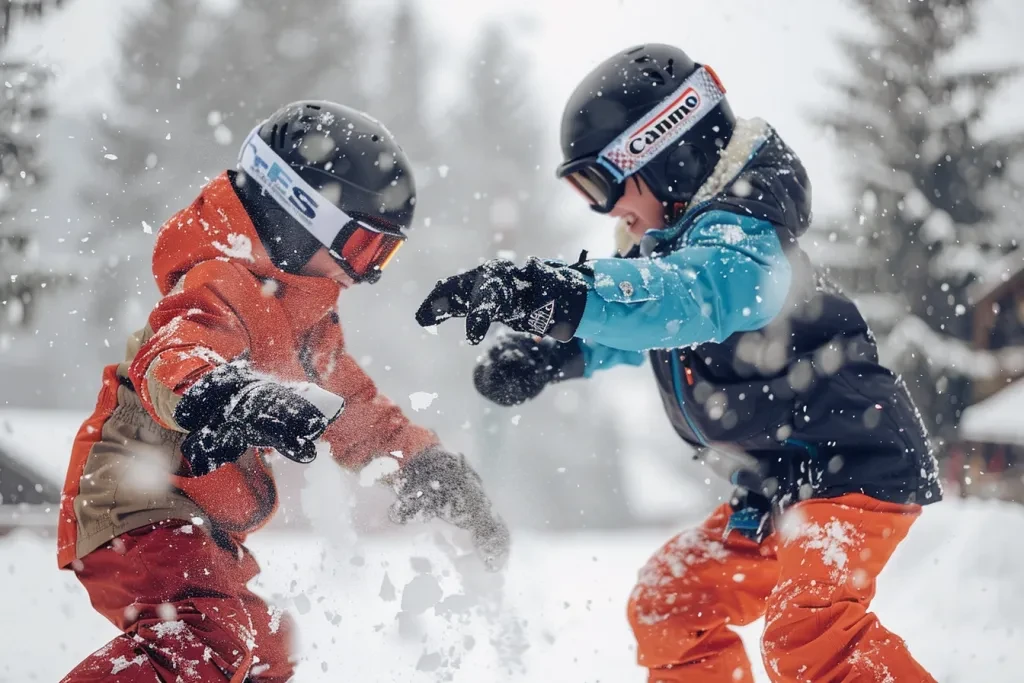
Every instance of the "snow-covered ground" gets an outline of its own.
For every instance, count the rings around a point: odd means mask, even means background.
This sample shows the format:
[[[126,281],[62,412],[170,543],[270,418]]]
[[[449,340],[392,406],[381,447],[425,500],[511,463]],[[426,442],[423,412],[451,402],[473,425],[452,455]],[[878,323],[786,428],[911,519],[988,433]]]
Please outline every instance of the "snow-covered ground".
[[[539,681],[620,682],[645,680],[633,662],[634,648],[624,617],[624,602],[639,566],[668,533],[655,530],[567,535],[519,534],[512,564],[504,577],[481,576],[473,559],[450,546],[436,527],[420,528],[405,535],[359,540],[342,532],[333,543],[312,536],[256,535],[251,543],[265,570],[258,589],[296,615],[301,639],[300,681]],[[1024,594],[1019,578],[1024,559],[1024,508],[1007,503],[950,501],[928,508],[882,578],[875,606],[886,624],[905,637],[914,653],[943,683],[1020,681],[1024,665]],[[56,571],[51,540],[19,535],[0,540],[0,606],[0,682],[55,681],[84,656],[114,635],[112,627],[91,611],[86,596],[70,574]],[[743,631],[755,654],[758,624]]]

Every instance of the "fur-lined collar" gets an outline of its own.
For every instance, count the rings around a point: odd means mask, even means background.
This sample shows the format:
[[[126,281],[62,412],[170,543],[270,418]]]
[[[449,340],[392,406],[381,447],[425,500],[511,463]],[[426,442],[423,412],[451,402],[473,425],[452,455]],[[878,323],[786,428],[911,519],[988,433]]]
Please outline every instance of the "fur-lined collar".
[[[722,152],[713,172],[689,202],[691,207],[709,199],[723,191],[740,173],[771,133],[771,128],[767,122],[759,118],[738,119],[730,142]]]
[[[709,199],[723,191],[739,174],[752,157],[771,134],[771,126],[761,118],[746,119],[738,118],[730,141],[722,152],[712,173],[691,199],[689,206],[693,206]],[[640,244],[641,238],[636,236],[628,230],[625,219],[620,219],[615,226],[615,245],[619,255],[624,256],[635,246]]]

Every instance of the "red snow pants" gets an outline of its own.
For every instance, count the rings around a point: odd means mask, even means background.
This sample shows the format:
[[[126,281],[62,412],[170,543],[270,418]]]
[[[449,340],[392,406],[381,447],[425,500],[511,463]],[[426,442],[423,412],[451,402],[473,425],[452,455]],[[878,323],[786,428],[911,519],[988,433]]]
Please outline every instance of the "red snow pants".
[[[124,632],[90,656],[65,677],[61,683],[155,683],[159,682],[204,683],[217,681],[275,683],[288,681],[293,671],[289,656],[291,628],[288,618],[248,590],[246,584],[260,572],[256,562],[243,545],[226,540],[224,548],[196,526],[175,520],[130,531],[91,553],[73,565],[96,610]]]
[[[876,578],[921,511],[919,506],[887,503],[859,494],[850,494],[834,499],[812,499],[794,505],[782,518],[779,530],[759,545],[735,532],[723,537],[731,509],[721,505],[700,527],[679,534],[659,550],[643,568],[629,602],[628,616],[638,642],[638,663],[649,670],[649,683],[752,683],[754,679],[740,637],[728,625],[746,625],[766,614],[766,625],[762,640],[762,656],[770,679],[776,683],[867,683],[871,682],[934,683],[933,679],[911,655],[902,639],[884,628],[868,609],[875,592]]]

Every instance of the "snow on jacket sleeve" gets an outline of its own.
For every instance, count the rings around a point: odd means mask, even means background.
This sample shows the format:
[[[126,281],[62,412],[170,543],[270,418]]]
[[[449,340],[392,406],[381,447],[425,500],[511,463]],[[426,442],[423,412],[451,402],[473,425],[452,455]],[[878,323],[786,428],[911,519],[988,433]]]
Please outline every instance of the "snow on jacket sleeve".
[[[252,299],[251,294],[243,291],[245,282],[236,272],[237,266],[217,261],[200,264],[183,276],[174,290],[160,301],[151,314],[143,342],[129,369],[129,376],[146,409],[157,422],[170,429],[185,431],[175,422],[173,414],[182,393],[207,372],[216,366],[242,355],[249,346],[249,334],[236,308],[238,301]]]
[[[644,353],[636,351],[625,351],[589,341],[579,340],[584,360],[584,378],[590,378],[596,371],[609,369],[620,365],[639,366],[643,364],[646,358]]]
[[[757,330],[769,323],[782,309],[789,290],[792,270],[773,226],[768,222],[718,209],[701,215],[687,232],[680,247],[667,255],[643,259],[597,259],[589,262],[595,273],[584,314],[576,333],[577,337],[623,351],[639,351],[656,348],[671,348],[726,339],[735,332]]]
[[[375,457],[399,453],[398,462],[403,465],[429,447],[439,444],[435,433],[410,421],[398,406],[378,391],[374,382],[345,349],[340,324],[327,318],[312,332],[309,342],[311,353],[310,362],[318,378],[317,383],[324,388],[345,398],[346,406],[340,417],[329,426],[323,437],[330,444],[333,458],[346,468],[357,469]]]

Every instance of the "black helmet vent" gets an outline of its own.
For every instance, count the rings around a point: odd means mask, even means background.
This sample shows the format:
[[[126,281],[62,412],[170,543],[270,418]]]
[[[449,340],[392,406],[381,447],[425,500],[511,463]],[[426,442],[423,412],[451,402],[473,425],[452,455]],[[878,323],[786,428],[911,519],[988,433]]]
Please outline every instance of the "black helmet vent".
[[[646,68],[641,72],[643,76],[651,81],[654,85],[661,86],[665,84],[666,80],[660,71],[652,68]]]

